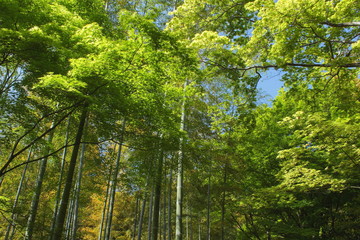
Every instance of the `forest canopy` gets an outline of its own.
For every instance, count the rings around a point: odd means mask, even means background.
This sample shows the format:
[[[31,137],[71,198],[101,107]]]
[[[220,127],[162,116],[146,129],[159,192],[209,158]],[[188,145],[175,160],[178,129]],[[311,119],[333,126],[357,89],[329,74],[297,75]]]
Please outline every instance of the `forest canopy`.
[[[360,0],[155,0],[0,0],[0,237],[6,240],[19,239],[105,239],[143,239],[154,240],[225,239],[352,240],[360,237]],[[272,84],[279,80],[283,85],[274,99],[267,102],[258,86],[261,80]],[[268,76],[275,73],[278,79]]]

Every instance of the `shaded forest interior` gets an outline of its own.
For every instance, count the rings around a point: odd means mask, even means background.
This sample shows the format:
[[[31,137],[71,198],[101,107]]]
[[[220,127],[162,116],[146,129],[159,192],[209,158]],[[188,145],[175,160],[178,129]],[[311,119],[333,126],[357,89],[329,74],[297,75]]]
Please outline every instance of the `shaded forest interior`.
[[[7,240],[113,239],[134,240],[281,240],[360,240],[360,0],[193,0],[0,0],[0,238]],[[267,102],[258,86],[260,82],[282,81],[283,86],[274,99]],[[267,76],[277,73],[278,80]]]

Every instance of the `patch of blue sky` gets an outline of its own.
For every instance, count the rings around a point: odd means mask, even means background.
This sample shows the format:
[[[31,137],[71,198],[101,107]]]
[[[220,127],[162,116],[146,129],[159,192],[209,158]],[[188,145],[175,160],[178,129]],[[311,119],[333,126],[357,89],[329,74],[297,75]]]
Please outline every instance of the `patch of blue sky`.
[[[283,71],[273,69],[269,69],[268,71],[262,73],[262,76],[257,86],[258,92],[259,90],[259,95],[260,97],[258,101],[258,104],[266,104],[271,105],[272,102],[278,94],[279,90],[283,87],[283,83],[281,79],[284,73]]]

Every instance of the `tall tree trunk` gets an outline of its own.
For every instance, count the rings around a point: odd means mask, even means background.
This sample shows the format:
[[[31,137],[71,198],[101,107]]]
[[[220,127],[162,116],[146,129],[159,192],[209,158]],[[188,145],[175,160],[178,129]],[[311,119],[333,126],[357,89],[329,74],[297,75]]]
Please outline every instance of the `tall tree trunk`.
[[[54,208],[54,212],[53,216],[52,223],[50,231],[50,240],[51,240],[54,232],[56,216],[57,216],[58,212],[59,205],[60,201],[61,191],[61,187],[63,179],[65,165],[67,152],[68,148],[67,146],[69,141],[69,131],[71,120],[71,116],[69,116],[67,124],[66,132],[65,137],[65,146],[66,146],[63,151],[61,160],[60,173],[57,189],[55,206]]]
[[[182,204],[183,198],[183,157],[182,148],[179,152],[178,166],[177,173],[177,186],[176,205],[176,229],[175,239],[178,240],[182,240],[182,212],[183,202]]]
[[[150,183],[150,175],[151,169],[148,173],[147,178],[145,189],[146,189],[145,194],[144,192],[142,207],[140,216],[139,221],[139,225],[137,239],[140,240],[141,240],[142,234],[143,223],[145,214],[146,203],[147,195],[147,189]]]
[[[207,240],[210,240],[211,239],[211,235],[210,220],[210,206],[211,196],[210,198],[211,194],[210,190],[211,184],[211,178],[210,171],[208,177],[208,181],[207,198]]]
[[[105,211],[104,226],[104,230],[103,228],[104,235],[102,239],[106,239],[107,235],[108,227],[107,228],[109,221],[109,210],[110,200],[112,192],[113,179],[114,169],[114,163],[111,163],[111,169],[108,182],[110,184],[108,184],[109,186],[107,198],[105,207],[106,207]],[[114,146],[114,151],[116,151],[116,147],[119,145],[115,143]]]
[[[117,183],[118,175],[120,167],[120,162],[121,156],[122,146],[124,139],[125,125],[126,123],[124,119],[123,121],[122,128],[122,132],[118,149],[118,152],[115,165],[112,182],[110,195],[109,204],[109,209],[106,227],[106,231],[105,240],[110,240],[111,233],[112,221],[114,206],[115,198]]]
[[[84,160],[85,152],[86,145],[83,142],[81,149],[79,165],[78,170],[78,174],[76,183],[74,191],[74,208],[72,214],[73,215],[72,232],[71,239],[76,239],[76,235],[78,226],[78,218],[79,200],[81,188],[81,184],[83,169]],[[86,125],[85,123],[85,129],[86,127],[87,123]]]
[[[28,163],[27,163],[24,168],[22,173],[15,198],[12,209],[12,213],[10,219],[11,222],[9,223],[5,236],[5,240],[12,239],[15,231],[16,225],[16,219],[17,217],[16,210],[20,195],[22,190],[23,184],[25,177],[27,171]],[[28,154],[27,161],[27,162],[30,161],[32,152],[32,150],[31,148]]]
[[[65,239],[71,239],[73,228],[72,229],[73,223],[73,214],[72,214],[74,210],[74,203],[73,199],[74,193],[74,189],[72,189],[71,194],[70,201],[67,213],[65,224],[65,232],[64,230]]]
[[[136,233],[138,220],[139,210],[139,204],[140,200],[137,196],[136,199],[136,205],[135,209],[134,222],[133,234],[132,239],[135,240],[135,239],[137,235]]]
[[[98,239],[99,240],[103,239],[103,234],[102,234],[104,230],[106,217],[108,210],[108,204],[110,192],[111,188],[110,187],[112,172],[112,166],[111,164],[109,174],[109,178],[107,182],[106,194],[104,203],[104,207],[103,208],[101,220],[99,232]]]
[[[201,223],[199,218],[199,222],[198,233],[198,239],[201,240]]]
[[[158,158],[157,171],[155,181],[155,189],[154,206],[153,219],[153,223],[152,240],[157,240],[158,236],[159,228],[159,219],[160,207],[161,191],[162,179],[163,159],[163,155],[162,144],[162,140],[160,140],[159,154]],[[160,139],[162,138],[161,136]]]
[[[191,219],[190,235],[190,240],[193,240],[194,238],[194,225],[193,216]]]
[[[105,11],[108,11],[109,3],[109,1],[107,0],[105,0],[104,7]]]
[[[148,221],[148,240],[151,240],[152,234],[151,235],[152,229],[153,212],[153,204],[154,194],[155,188],[154,190],[154,185],[152,185],[152,187],[149,203],[149,207],[148,214],[149,212]]]
[[[171,217],[172,209],[171,203],[172,203],[171,199],[172,195],[172,179],[173,173],[172,166],[170,166],[169,184],[168,197],[168,240],[171,240],[172,238],[172,221]]]
[[[186,203],[186,240],[189,240],[189,211],[188,200]]]
[[[147,199],[146,193],[142,202],[141,212],[140,214],[138,228],[137,240],[141,240],[142,232],[143,221],[145,212],[146,204],[146,197]]]
[[[177,177],[177,185],[176,206],[176,232],[175,239],[178,240],[182,240],[182,208],[183,202],[182,204],[183,198],[183,161],[184,155],[183,150],[184,140],[181,136],[180,141],[178,155]],[[184,86],[184,96],[181,109],[180,131],[183,132],[185,128],[185,107],[186,99],[185,95],[187,83],[187,81],[185,81]]]
[[[56,220],[55,227],[52,239],[55,240],[61,240],[63,231],[66,213],[68,207],[69,199],[72,187],[73,180],[76,164],[78,152],[79,150],[85,124],[88,108],[87,103],[83,108],[75,140],[71,158],[70,160],[68,172],[61,201],[58,216],[57,214]]]
[[[222,201],[221,206],[222,210],[221,217],[221,239],[224,240],[225,238],[225,214],[226,210],[225,206],[226,202],[226,189],[225,189],[227,182],[227,164],[225,164],[224,168],[223,185]]]
[[[32,238],[35,222],[36,217],[41,193],[43,181],[45,174],[47,165],[47,161],[48,159],[46,156],[41,162],[35,188],[34,193],[31,204],[30,212],[27,224],[27,226],[25,234],[25,240],[31,240]],[[55,131],[51,131],[47,139],[48,144],[51,145],[53,136]],[[47,147],[47,148],[44,155],[48,155],[50,151],[50,147]],[[54,126],[54,120],[51,126],[52,129]]]
[[[167,221],[167,211],[166,213],[167,205],[166,201],[167,199],[167,188],[166,190],[167,184],[166,186],[167,181],[166,172],[167,172],[165,167],[164,171],[165,173],[163,177],[164,177],[164,182],[163,187],[164,185],[163,202],[163,240],[166,240],[167,228],[166,219]]]

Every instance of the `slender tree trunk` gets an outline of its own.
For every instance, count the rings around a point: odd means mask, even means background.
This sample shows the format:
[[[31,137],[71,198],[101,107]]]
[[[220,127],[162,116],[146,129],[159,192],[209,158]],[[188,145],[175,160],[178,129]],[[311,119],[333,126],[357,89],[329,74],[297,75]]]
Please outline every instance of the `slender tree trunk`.
[[[81,149],[80,157],[77,180],[74,192],[74,208],[73,215],[72,234],[72,238],[70,239],[76,239],[76,235],[78,226],[78,216],[79,204],[79,200],[81,188],[81,184],[83,169],[84,160],[85,152],[86,145],[83,142]]]
[[[158,234],[158,239],[161,240],[162,240],[162,228],[160,227],[161,223],[162,212],[161,211],[161,204],[160,202],[159,215],[159,219]],[[161,200],[160,201],[161,203]]]
[[[168,197],[168,240],[171,240],[172,238],[172,221],[171,217],[172,209],[171,203],[172,203],[171,199],[172,195],[172,179],[173,173],[172,166],[170,166],[169,184]]]
[[[142,202],[141,212],[140,214],[138,228],[137,240],[141,240],[142,232],[143,221],[145,212],[146,202],[146,196],[147,198],[146,193]]]
[[[224,240],[225,238],[225,220],[226,206],[225,208],[226,200],[226,191],[224,188],[222,196],[222,202],[221,206],[222,210],[221,217],[221,239]],[[224,170],[223,183],[223,187],[225,187],[227,183],[227,164],[225,164]]]
[[[108,7],[109,4],[107,0],[105,0],[104,7],[105,11],[108,11],[108,9],[109,5]]]
[[[182,214],[183,202],[182,204],[183,198],[183,161],[184,155],[183,150],[184,140],[182,136],[180,139],[180,143],[178,155],[177,177],[177,186],[176,207],[176,232],[175,239],[178,240],[182,240]],[[185,128],[185,107],[186,99],[185,95],[187,83],[187,81],[185,81],[184,86],[184,98],[182,103],[181,112],[180,131],[183,132]]]
[[[211,204],[210,206],[211,196],[210,198],[211,194],[210,190],[211,182],[211,176],[209,171],[208,181],[207,198],[207,240],[210,240],[211,239],[211,235],[210,220],[210,208]]]
[[[161,189],[162,179],[163,159],[163,155],[162,144],[162,140],[160,140],[159,156],[158,159],[157,170],[155,182],[155,191],[154,204],[153,223],[152,240],[157,240],[158,236],[159,228],[159,217],[160,209]]]
[[[134,222],[133,235],[132,239],[135,240],[135,239],[137,235],[136,233],[138,220],[139,210],[139,204],[140,200],[137,196],[136,201],[136,205],[135,209]]]
[[[198,239],[201,240],[201,224],[199,220],[199,227],[198,227]],[[199,219],[200,220],[200,219]]]
[[[114,170],[113,167],[115,167],[113,163],[111,163],[111,169],[112,169],[109,176],[109,186],[106,205],[105,215],[104,222],[104,235],[102,239],[106,239],[106,238],[108,234],[108,227],[107,227],[109,223],[110,200],[112,192],[113,179]],[[114,151],[116,151],[116,146],[117,148],[118,144],[114,144]]]
[[[8,226],[7,229],[5,236],[5,240],[12,239],[15,231],[17,214],[15,213],[16,211],[17,206],[22,189],[23,184],[27,170],[28,164],[26,164],[23,170],[15,198],[12,209],[12,213],[10,219],[11,221]],[[31,148],[28,154],[27,161],[27,162],[30,161],[32,152],[32,150]]]
[[[60,203],[61,189],[62,182],[63,180],[64,170],[66,158],[68,147],[65,147],[62,154],[61,164],[60,169],[60,173],[57,190],[56,197],[56,199],[54,211],[50,233],[51,238],[49,239],[51,240],[54,232],[55,224],[56,217],[58,213],[59,203]],[[69,141],[69,131],[71,119],[71,116],[69,116],[67,126],[65,137],[65,146],[67,146]]]
[[[125,124],[126,124],[124,119],[122,126],[122,132],[116,160],[114,171],[111,188],[109,203],[109,208],[108,219],[106,227],[106,233],[105,240],[110,240],[111,233],[112,221],[114,206],[117,183],[117,180],[120,167],[120,161],[121,157],[122,145],[124,140]]]
[[[190,240],[193,240],[194,238],[194,223],[193,218],[191,218],[191,222],[190,233]]]
[[[139,220],[139,226],[137,238],[139,240],[141,240],[142,234],[143,223],[145,214],[146,203],[147,195],[147,190],[144,194],[144,196],[142,206],[141,212]],[[147,189],[149,185],[150,181],[150,172],[149,170],[147,177],[147,179],[145,189]]]
[[[73,228],[73,219],[74,203],[73,199],[74,193],[74,189],[72,189],[71,198],[70,196],[70,201],[67,213],[65,224],[65,239],[71,239]]]
[[[103,234],[102,234],[104,229],[105,221],[108,210],[108,205],[110,189],[111,189],[110,186],[112,171],[112,164],[110,167],[109,178],[107,182],[106,194],[104,203],[104,207],[103,208],[101,220],[99,232],[98,239],[99,240],[103,239]]]
[[[176,232],[175,239],[178,240],[182,240],[182,208],[183,202],[182,204],[183,196],[183,157],[182,148],[179,152],[178,166],[177,173],[177,186],[176,205]]]
[[[189,213],[188,200],[186,203],[186,240],[189,240]]]
[[[37,179],[33,197],[32,199],[29,217],[28,219],[27,226],[25,234],[25,240],[31,240],[32,238],[35,222],[36,217],[41,193],[43,181],[45,175],[47,164],[47,162],[48,158],[46,157],[41,161],[39,171],[38,177]],[[55,131],[51,131],[48,137],[47,141],[51,146],[53,136]],[[44,155],[48,155],[50,151],[49,147],[48,146]],[[52,129],[54,126],[54,121],[51,126]]]
[[[63,193],[59,209],[59,212],[56,218],[55,228],[52,239],[55,240],[61,240],[63,231],[66,213],[68,207],[69,199],[72,187],[73,180],[77,157],[81,141],[85,124],[87,113],[88,107],[87,105],[83,108],[75,140],[71,158],[70,160],[68,172]]]
[[[152,230],[152,226],[153,212],[153,205],[154,193],[155,189],[154,191],[154,186],[152,186],[152,189],[149,202],[149,209],[148,213],[149,211],[148,222],[148,240],[151,240],[152,234],[151,235]]]
[[[166,220],[167,218],[167,214],[166,210],[167,206],[166,202],[167,198],[167,194],[166,187],[167,187],[166,182],[167,184],[166,178],[167,180],[166,176],[166,172],[167,172],[165,168],[164,172],[165,170],[164,178],[164,182],[163,187],[164,185],[163,202],[163,240],[166,240],[167,228]]]

